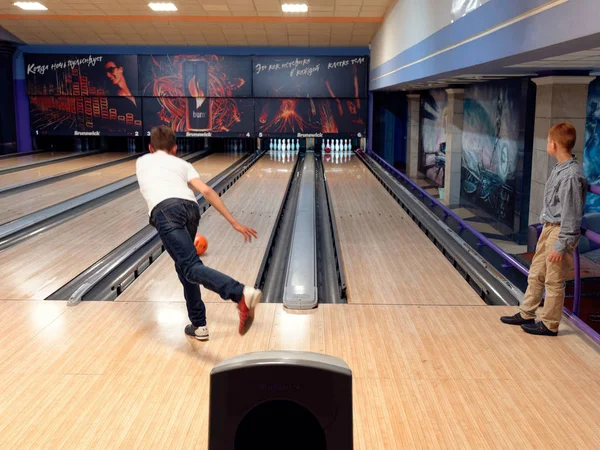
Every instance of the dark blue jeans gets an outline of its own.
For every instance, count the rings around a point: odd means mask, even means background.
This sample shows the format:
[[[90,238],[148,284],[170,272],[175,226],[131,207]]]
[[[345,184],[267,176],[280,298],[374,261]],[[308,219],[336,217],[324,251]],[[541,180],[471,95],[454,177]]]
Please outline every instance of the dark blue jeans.
[[[230,277],[204,265],[198,256],[193,242],[198,228],[200,217],[198,203],[174,198],[163,201],[152,210],[150,222],[157,230],[162,241],[167,251],[174,261],[176,270],[183,287],[189,318],[192,324],[197,327],[206,326],[206,309],[201,297],[199,285],[217,293],[225,300],[231,300],[237,303],[241,300],[244,286]]]

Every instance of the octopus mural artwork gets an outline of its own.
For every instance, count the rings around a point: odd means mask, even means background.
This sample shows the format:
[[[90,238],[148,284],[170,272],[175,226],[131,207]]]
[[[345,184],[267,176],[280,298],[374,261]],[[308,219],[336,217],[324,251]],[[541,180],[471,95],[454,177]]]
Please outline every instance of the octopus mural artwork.
[[[589,184],[593,184],[600,185],[600,80],[596,80],[590,85],[587,109],[586,128],[584,147],[583,170]],[[585,212],[600,212],[600,196],[588,193],[585,208]]]
[[[446,143],[447,109],[447,95],[444,89],[433,90],[423,95],[421,106],[421,145],[419,157],[419,170],[438,185],[443,186],[445,179]]]
[[[521,112],[519,85],[504,84],[495,84],[477,85],[470,88],[465,92],[461,189],[461,201],[483,208],[491,215],[507,225],[511,225],[514,217],[516,176],[519,149],[523,139],[520,132]]]

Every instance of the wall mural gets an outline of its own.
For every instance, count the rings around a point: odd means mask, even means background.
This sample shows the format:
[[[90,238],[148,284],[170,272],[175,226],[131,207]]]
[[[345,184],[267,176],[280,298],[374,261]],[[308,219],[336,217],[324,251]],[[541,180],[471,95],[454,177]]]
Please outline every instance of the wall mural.
[[[429,91],[421,96],[420,130],[421,136],[421,143],[419,151],[419,171],[425,175],[440,186],[444,184],[445,166],[447,111],[447,92],[443,89]]]
[[[365,103],[359,99],[346,99],[342,102],[338,99],[281,99],[263,98],[256,100],[256,129],[259,137],[270,137],[282,135],[292,135],[296,137],[318,137],[344,135],[355,137],[363,137],[366,133],[366,108],[359,109],[360,105]]]
[[[97,97],[53,96],[29,96],[30,106],[31,128],[35,135],[64,135],[87,136],[140,136],[142,132],[141,97]]]
[[[250,137],[260,133],[271,136],[306,134],[360,137],[366,135],[368,57],[323,57],[227,56],[195,54],[149,55],[93,55],[26,54],[26,79],[30,101],[32,132],[36,135],[117,135],[138,136],[149,131],[154,125],[167,124],[174,128],[180,137]]]
[[[457,20],[488,2],[490,0],[452,0],[452,7],[451,12],[453,21]]]
[[[204,97],[213,98],[252,97],[252,85],[251,58],[246,57],[191,54],[177,54],[173,55],[139,55],[139,73],[142,95],[154,97]]]
[[[600,185],[600,77],[590,84],[587,109],[586,130],[584,147],[583,170],[587,179],[590,184],[596,184]],[[600,212],[600,196],[588,193],[585,210],[587,212]]]
[[[334,98],[338,99],[349,98],[367,98],[367,78],[368,58],[364,57],[253,57],[253,91],[255,97],[286,98]]]
[[[520,80],[492,83],[474,85],[465,90],[462,167],[461,180],[461,201],[481,208],[500,221],[512,227],[514,218],[516,178],[519,151],[524,148],[524,115],[527,105],[527,98],[522,97],[522,84]]]
[[[25,64],[28,95],[83,96],[122,96],[131,97],[139,94],[138,83],[138,57],[134,55],[114,55],[102,54],[80,55],[56,54],[25,54]]]
[[[249,137],[254,134],[254,99],[226,98],[209,98],[200,100],[205,103],[206,111],[203,117],[199,117],[195,107],[199,99],[193,98],[194,102],[185,97],[143,97],[143,124],[145,134],[149,136],[152,128],[159,125],[168,125],[181,137],[219,137],[226,136]]]

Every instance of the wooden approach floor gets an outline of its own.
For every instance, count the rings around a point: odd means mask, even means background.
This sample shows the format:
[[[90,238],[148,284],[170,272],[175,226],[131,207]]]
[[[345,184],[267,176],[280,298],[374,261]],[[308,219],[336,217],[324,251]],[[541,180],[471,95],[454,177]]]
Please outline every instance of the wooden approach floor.
[[[0,175],[0,188],[4,188],[23,183],[35,181],[43,178],[57,175],[72,171],[90,167],[100,164],[118,160],[131,155],[124,153],[102,153],[46,165],[24,170],[2,175]]]
[[[72,219],[54,228],[39,234],[16,245],[0,252],[0,298],[23,299],[44,299],[131,236],[148,224],[148,216],[147,205],[138,189]],[[200,176],[207,180],[218,175],[242,155],[214,154],[193,163]]]
[[[182,302],[86,302],[70,309],[64,302],[0,301],[0,449],[207,449],[209,372],[221,360],[244,353],[273,349],[304,350],[324,353],[345,359],[353,371],[354,421],[355,448],[363,450],[414,448],[439,449],[600,449],[600,354],[574,330],[563,324],[559,338],[534,338],[499,322],[498,317],[512,309],[480,306],[322,305],[315,310],[298,314],[286,312],[281,305],[260,305],[253,326],[243,338],[236,333],[237,314],[233,303],[207,303],[212,339],[205,343],[186,337],[182,331],[187,322],[185,306]]]
[[[518,328],[501,324],[498,316],[514,312],[512,308],[453,303],[454,293],[465,290],[466,281],[446,275],[444,266],[429,271],[424,260],[409,267],[395,266],[394,279],[409,277],[406,289],[417,271],[437,294],[443,274],[447,289],[437,295],[447,303],[427,301],[426,294],[415,296],[422,304],[408,304],[407,296],[378,294],[389,285],[394,292],[402,289],[392,279],[381,279],[383,260],[396,265],[398,247],[388,254],[379,245],[366,262],[347,269],[351,305],[321,305],[313,311],[288,312],[280,304],[259,305],[253,326],[244,337],[237,335],[237,312],[232,302],[210,301],[207,305],[211,338],[205,343],[186,337],[182,330],[189,321],[170,260],[163,256],[116,302],[86,302],[70,308],[64,302],[0,300],[0,439],[1,449],[207,449],[209,374],[215,364],[227,358],[254,351],[287,349],[326,353],[346,360],[353,372],[354,429],[355,449],[600,449],[600,349],[567,323],[562,323],[559,338],[543,338],[526,335]],[[209,236],[211,267],[253,273],[256,258],[268,230],[267,218],[254,218],[257,209],[268,217],[290,168],[262,160],[223,197],[238,217],[260,230],[262,239],[246,247],[228,234],[225,222],[208,212],[199,229]],[[376,229],[360,220],[363,214],[379,219],[378,203],[385,200],[360,166],[352,162],[344,167],[363,187],[356,190],[329,166],[330,189],[348,194],[333,193],[345,265],[364,256],[348,247],[361,237],[368,243]],[[419,231],[403,241],[416,247],[399,258],[426,259],[439,266]],[[375,222],[390,242],[394,237],[390,217]],[[349,209],[355,196],[358,216],[346,219],[345,202]],[[373,204],[367,208],[359,199],[361,194]],[[235,261],[225,255],[231,251],[240,255]],[[258,189],[255,184],[268,181],[268,188]],[[352,218],[365,227],[351,228]],[[394,218],[409,227],[408,219]]]

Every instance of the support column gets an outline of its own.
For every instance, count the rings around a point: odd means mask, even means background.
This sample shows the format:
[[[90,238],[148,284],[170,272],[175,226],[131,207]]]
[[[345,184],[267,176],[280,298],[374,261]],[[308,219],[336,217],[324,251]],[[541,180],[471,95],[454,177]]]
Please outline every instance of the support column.
[[[462,136],[464,116],[464,89],[453,89],[446,89],[448,96],[446,135],[446,147],[445,180],[444,184],[445,190],[445,197],[443,202],[448,205],[457,205],[460,201],[461,177],[462,145]]]
[[[420,141],[420,94],[408,94],[407,97],[408,101],[407,138],[406,173],[411,178],[416,178],[418,174],[418,164]]]
[[[14,100],[17,147],[17,151],[22,152],[26,152],[34,150],[30,125],[29,102],[27,92],[25,73],[25,65],[22,51],[17,50],[13,56],[13,76]]]
[[[373,134],[374,112],[374,97],[373,92],[369,92],[368,103],[368,115],[367,134],[367,138],[366,151],[369,152],[375,151],[373,149]]]
[[[573,124],[577,132],[577,141],[573,152],[581,165],[583,161],[583,153],[585,134],[585,125],[589,83],[596,77],[582,76],[549,76],[531,79],[537,84],[532,169],[530,191],[529,216],[529,224],[538,223],[543,203],[545,183],[557,161],[546,153],[547,144],[547,136],[551,127],[557,123],[566,122]]]

